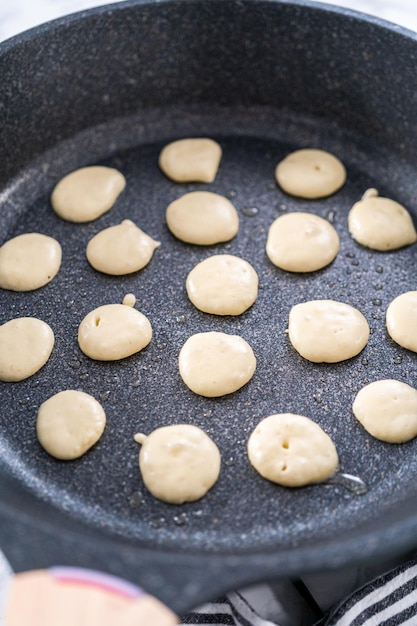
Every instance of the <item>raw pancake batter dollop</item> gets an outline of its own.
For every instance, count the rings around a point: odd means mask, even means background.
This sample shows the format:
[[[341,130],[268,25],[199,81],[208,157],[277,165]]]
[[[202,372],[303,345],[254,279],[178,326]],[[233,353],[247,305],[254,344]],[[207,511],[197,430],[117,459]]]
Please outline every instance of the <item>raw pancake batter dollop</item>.
[[[21,317],[9,321],[0,326],[0,380],[6,382],[15,382],[23,380],[31,376],[44,366],[51,354],[54,344],[54,333],[48,324],[39,319],[31,317]]]
[[[388,333],[393,340],[402,347],[417,353],[417,291],[409,291],[398,296],[389,304],[386,314],[386,324]]]
[[[49,283],[57,274],[61,265],[62,251],[59,242],[50,236],[38,233],[26,233],[8,240],[0,248],[0,288],[16,291],[29,291],[37,289]]]
[[[339,250],[339,237],[334,227],[326,220],[311,213],[295,212],[280,216],[272,223],[269,229],[266,247],[266,252],[268,257],[274,265],[284,270],[292,272],[312,272],[323,268],[331,263],[335,258]]]
[[[252,465],[259,474],[268,480],[287,487],[299,487],[324,481],[331,477],[338,468],[338,456],[334,443],[318,424],[304,416],[288,413],[271,415],[261,421],[256,427],[250,436],[247,446],[248,456]]]
[[[346,178],[346,171],[342,162],[335,156],[323,150],[315,149],[300,149],[291,153],[278,164],[275,171],[276,181],[283,190],[291,195],[308,199],[316,199],[332,195],[344,185]]]
[[[104,430],[106,422],[106,415],[100,403],[87,393],[74,390],[65,390],[54,395],[41,404],[38,413],[36,427],[37,437],[43,448],[52,456],[61,460],[73,460],[85,454],[100,438]]]
[[[123,275],[139,271],[149,263],[155,250],[161,244],[142,231],[132,220],[123,220],[120,224],[106,228],[95,235],[89,242],[86,249],[86,256],[92,267],[101,272],[111,275]]]
[[[363,196],[361,200],[353,205],[348,216],[348,225],[349,231],[354,239],[363,246],[380,251],[394,250],[416,242],[417,234],[410,214],[402,205],[388,198],[380,197],[375,189],[369,189]]]
[[[181,241],[197,245],[211,245],[228,241],[237,235],[239,227],[239,221],[238,214],[233,204],[226,198],[218,194],[206,191],[193,191],[182,196],[169,204],[166,210],[166,223],[171,233]]]
[[[217,315],[239,315],[251,307],[257,298],[258,290],[258,275],[252,266],[245,260],[233,255],[222,254],[211,256],[197,264],[187,277],[186,282],[186,288],[189,299],[198,309],[204,312]]]
[[[102,361],[110,361],[123,359],[140,351],[148,345],[152,338],[152,327],[147,317],[133,307],[130,297],[125,304],[109,304],[101,306],[88,313],[81,323],[78,330],[78,342],[81,350],[90,358]]]
[[[139,455],[139,464],[144,484],[154,497],[169,503],[178,504],[197,500],[203,497],[216,482],[220,473],[221,461],[221,456],[218,448],[211,438],[202,430],[196,426],[185,424],[179,424],[157,428],[148,436],[140,433],[135,436],[135,441],[142,446]]]
[[[122,304],[127,306],[134,307],[135,305],[137,300],[135,295],[131,293],[129,293],[125,295],[123,299]]]
[[[179,370],[184,383],[195,393],[207,397],[217,397],[233,393],[245,385],[253,377],[256,367],[256,358],[250,345],[240,336],[227,334],[222,332],[213,331],[193,334],[185,343],[181,349],[179,356]]]
[[[185,138],[173,142],[164,147],[159,156],[159,166],[162,171],[167,177],[176,182],[202,182],[209,183],[213,182],[216,176],[222,155],[222,151],[220,145],[210,138]]]
[[[417,390],[405,383],[392,379],[374,381],[363,387],[356,396],[352,407],[354,415],[367,431],[376,438],[391,443],[402,443],[413,439],[417,434]]]
[[[88,222],[96,219],[111,209],[126,185],[126,180],[122,173],[113,168],[102,166],[87,166],[74,171],[67,175],[58,182],[51,195],[51,203],[54,210],[62,219],[76,223]]]
[[[347,304],[331,300],[316,300],[294,305],[290,312],[288,330],[291,343],[300,355],[310,361],[332,363],[343,361],[356,356],[365,346],[369,338],[370,330],[367,321],[360,311]]]

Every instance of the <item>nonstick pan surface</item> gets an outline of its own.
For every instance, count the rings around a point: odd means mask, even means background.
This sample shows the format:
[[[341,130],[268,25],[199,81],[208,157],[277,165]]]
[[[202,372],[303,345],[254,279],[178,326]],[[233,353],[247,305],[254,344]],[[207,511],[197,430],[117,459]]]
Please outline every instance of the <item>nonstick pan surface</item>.
[[[395,378],[416,386],[416,356],[393,343],[385,330],[385,311],[392,298],[416,287],[416,246],[389,253],[373,252],[354,243],[347,230],[347,213],[368,187],[402,203],[416,216],[415,93],[413,58],[417,50],[412,34],[350,12],[302,2],[130,2],[90,11],[36,30],[3,45],[0,60],[2,64],[3,158],[0,222],[1,242],[24,232],[39,231],[59,239],[64,253],[60,272],[49,285],[30,293],[1,292],[0,324],[19,316],[38,316],[53,327],[56,343],[51,358],[42,370],[22,383],[1,384],[0,491],[2,498],[0,543],[16,570],[66,563],[103,569],[136,581],[180,612],[237,584],[341,566],[414,547],[416,534],[417,441],[395,446],[372,439],[355,420],[350,405],[361,386],[381,378]],[[292,491],[264,481],[249,465],[245,443],[257,422],[274,412],[296,412],[312,418],[333,438],[340,456],[340,472],[358,477],[367,485],[365,494],[337,481]],[[159,502],[145,490],[138,468],[138,447],[132,435],[177,422],[201,426],[220,446],[223,462],[219,481],[202,501],[179,506]],[[303,360],[291,346],[285,331],[291,305],[319,297],[347,302],[362,311],[372,328],[369,343],[358,357],[336,365],[316,365]],[[230,396],[210,400],[191,393],[179,378],[178,352],[190,334],[215,329],[245,337],[257,356],[257,370],[250,384]],[[35,425],[38,406],[55,392],[70,388],[83,390],[100,400],[107,414],[107,426],[101,441],[80,460],[64,463],[47,456],[36,440]],[[321,271],[305,275],[284,273],[269,262],[264,252],[268,227],[277,216],[304,209],[330,220],[339,233],[342,248],[333,264]],[[197,262],[213,254],[228,252],[246,258],[259,274],[260,288],[257,302],[243,316],[222,318],[198,312],[186,298],[185,277]],[[77,328],[84,315],[99,305],[121,301],[127,292],[137,295],[137,308],[149,317],[155,332],[151,344],[139,354],[114,364],[91,361],[77,347]],[[232,242],[207,248],[183,244],[170,235],[164,220],[166,205],[183,194],[198,188],[228,196],[239,212],[240,230]],[[127,178],[127,187],[111,210],[95,222],[75,225],[59,219],[51,209],[49,197],[55,184],[65,174],[88,163],[117,167]],[[327,149],[343,161],[347,169],[347,184],[331,198],[313,201],[295,199],[280,191],[274,180],[274,167],[289,151],[306,146]],[[85,245],[95,233],[128,217],[161,243],[149,265],[137,274],[112,278],[92,270],[85,257]],[[156,162],[166,142],[185,136],[210,136],[221,144],[224,156],[213,184],[176,184],[164,177]]]

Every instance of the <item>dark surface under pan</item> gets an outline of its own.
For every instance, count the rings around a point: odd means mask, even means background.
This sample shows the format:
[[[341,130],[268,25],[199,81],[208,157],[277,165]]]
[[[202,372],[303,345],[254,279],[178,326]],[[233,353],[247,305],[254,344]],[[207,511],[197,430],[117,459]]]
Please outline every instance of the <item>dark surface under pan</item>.
[[[371,186],[402,203],[416,216],[416,139],[415,38],[408,32],[344,11],[306,3],[208,1],[202,2],[130,2],[91,11],[54,23],[4,44],[0,51],[2,136],[0,243],[23,232],[38,231],[58,238],[64,251],[61,271],[49,285],[30,293],[0,292],[0,323],[19,316],[38,316],[52,326],[57,341],[51,358],[42,370],[23,383],[1,384],[0,481],[0,544],[17,571],[64,563],[97,568],[133,580],[180,612],[231,587],[273,578],[338,567],[408,549],[416,544],[417,440],[397,446],[376,441],[355,421],[350,407],[356,392],[365,384],[380,378],[394,378],[416,385],[416,356],[394,344],[385,331],[385,311],[392,298],[416,287],[416,246],[383,255],[355,244],[347,232],[348,209]],[[340,455],[340,471],[362,478],[368,491],[360,496],[338,483],[291,490],[267,483],[250,467],[246,454],[247,437],[259,420],[274,412],[294,412],[312,417],[333,439]],[[139,473],[134,433],[180,422],[196,424],[213,437],[222,452],[223,464],[218,483],[203,500],[178,507],[159,502],[146,492]],[[369,343],[358,357],[337,365],[313,365],[294,352],[285,333],[291,305],[317,297],[345,301],[363,312],[372,328]],[[191,333],[213,329],[242,335],[254,349],[258,364],[253,381],[236,393],[216,400],[196,396],[183,385],[176,366],[179,350]],[[101,441],[80,460],[64,463],[49,457],[36,442],[35,426],[37,407],[49,396],[68,387],[89,392],[103,404],[109,421]],[[277,216],[305,209],[330,220],[338,231],[342,246],[334,264],[319,272],[301,276],[282,272],[269,262],[264,251],[268,227]],[[185,276],[203,257],[226,252],[248,259],[259,273],[260,295],[251,310],[236,318],[210,316],[197,311],[185,297]],[[137,308],[148,316],[155,332],[151,344],[139,354],[116,363],[93,362],[80,352],[77,342],[77,325],[90,310],[102,304],[120,302],[129,291],[137,295]],[[206,248],[182,244],[170,235],[163,220],[167,204],[184,193],[203,188],[229,197],[240,214],[240,230],[233,242]],[[59,220],[48,203],[52,188],[63,175],[80,166],[98,163],[115,167],[125,174],[128,184],[113,209],[93,223],[73,224]],[[347,167],[347,184],[335,196],[314,202],[287,197],[274,182],[274,167],[290,150],[307,146],[324,148],[340,157]],[[149,265],[138,274],[112,278],[94,271],[85,260],[85,245],[95,233],[128,217],[161,243]],[[161,148],[173,138],[207,135],[222,145],[223,157],[216,180],[210,185],[172,183],[158,170],[157,160]]]

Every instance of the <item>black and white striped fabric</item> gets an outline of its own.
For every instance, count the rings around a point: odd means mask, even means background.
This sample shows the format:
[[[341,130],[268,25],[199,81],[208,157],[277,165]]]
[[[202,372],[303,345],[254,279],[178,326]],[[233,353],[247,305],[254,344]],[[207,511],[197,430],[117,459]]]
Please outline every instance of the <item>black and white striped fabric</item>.
[[[190,626],[286,626],[290,624],[294,626],[369,626],[417,626],[417,558],[388,572],[365,585],[342,602],[327,615],[322,617],[319,621],[296,621],[288,614],[281,622],[265,620],[254,608],[245,596],[238,592],[229,594],[220,600],[202,606],[182,618],[181,623]]]
[[[238,592],[234,592],[212,603],[206,604],[183,617],[180,624],[186,624],[192,626],[212,625],[233,626],[277,626],[276,623],[263,619],[254,609],[243,595]]]
[[[341,604],[324,623],[327,626],[413,626],[417,625],[417,559],[395,569],[367,584]]]

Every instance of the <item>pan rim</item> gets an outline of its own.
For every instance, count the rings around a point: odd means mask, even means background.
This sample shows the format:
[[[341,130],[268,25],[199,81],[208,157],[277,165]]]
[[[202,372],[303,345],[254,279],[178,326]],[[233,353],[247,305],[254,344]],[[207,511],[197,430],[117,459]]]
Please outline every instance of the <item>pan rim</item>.
[[[396,541],[396,549],[405,550],[409,548],[415,536],[417,528],[417,520],[413,519],[411,510],[410,515],[401,520],[398,526],[400,530],[397,537],[392,537],[393,529],[385,529],[376,537],[371,533],[356,540],[352,538],[344,543],[351,547],[351,555],[360,560],[363,552],[363,543],[370,542],[367,546],[367,556],[378,557],[386,554],[386,543]],[[130,7],[150,5],[156,3],[148,0],[127,0],[129,1],[91,9],[75,13],[68,17],[61,18],[16,36],[0,44],[0,55],[12,47],[22,45],[31,38],[40,36],[51,29],[59,29],[62,25],[101,13],[118,10],[123,10]],[[324,10],[344,15],[390,29],[409,38],[417,39],[416,34],[402,27],[398,27],[383,20],[348,9],[339,9],[333,6],[309,1],[261,0],[268,4],[282,4],[299,7]],[[332,540],[324,551],[322,545],[306,547],[305,552],[301,551],[305,567],[311,571],[315,569],[313,564],[317,562],[317,554],[327,556],[327,562],[320,559],[320,566],[331,568],[346,565],[347,550],[344,551],[345,560],[341,559],[336,550],[341,543],[337,540]],[[234,563],[232,568],[238,570],[246,563],[247,555],[241,557],[233,557]],[[291,555],[287,555],[286,564],[286,570],[296,574],[297,566],[291,559]],[[269,555],[267,559],[267,567],[271,572],[276,570],[276,564],[272,564],[277,555]],[[217,555],[205,555],[204,559],[217,563]],[[241,576],[242,582],[249,581],[248,575],[252,580],[253,574],[247,574]],[[178,0],[162,0],[161,4],[177,4]],[[197,555],[200,560],[202,554],[190,555],[190,564]],[[187,2],[199,4],[199,0],[187,0]],[[262,560],[266,558],[265,554],[261,552],[259,556]],[[114,538],[110,536],[109,543],[113,542]],[[252,1],[248,0],[246,4],[250,5]],[[197,595],[196,599],[204,598]],[[217,0],[207,0],[212,3]],[[167,551],[164,547],[161,552]],[[177,554],[174,549],[171,553]],[[106,536],[103,541],[108,541]],[[236,0],[230,0],[233,4]]]
[[[27,29],[0,42],[0,56],[15,47],[24,44],[32,39],[79,21],[101,14],[111,14],[140,6],[166,5],[185,4],[199,4],[202,0],[122,0],[118,2],[113,2],[109,4],[96,6],[91,8],[73,12]],[[292,7],[297,7],[337,14],[374,25],[417,41],[417,32],[380,17],[362,11],[328,3],[320,0],[222,0],[223,3],[249,6],[254,4],[281,5]],[[219,0],[206,0],[206,2],[215,4]]]

